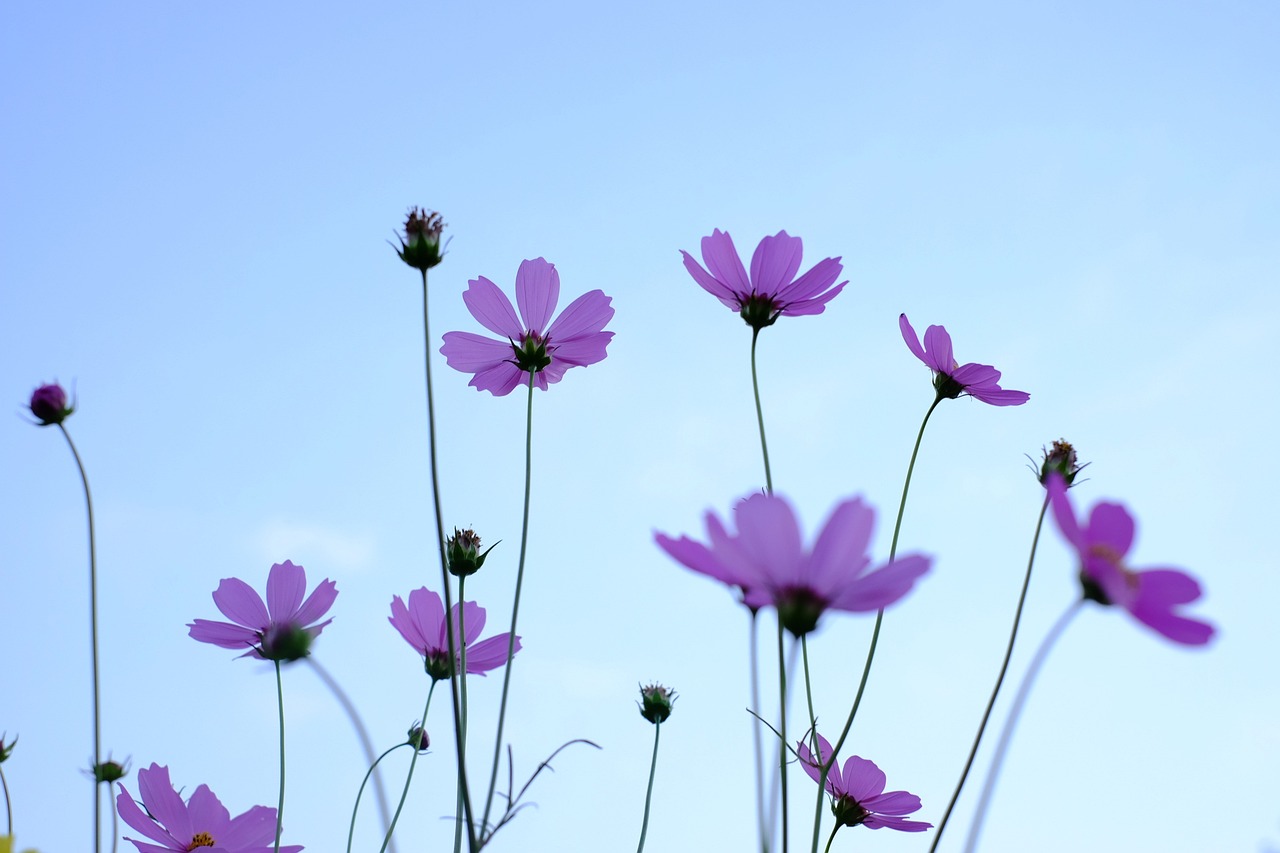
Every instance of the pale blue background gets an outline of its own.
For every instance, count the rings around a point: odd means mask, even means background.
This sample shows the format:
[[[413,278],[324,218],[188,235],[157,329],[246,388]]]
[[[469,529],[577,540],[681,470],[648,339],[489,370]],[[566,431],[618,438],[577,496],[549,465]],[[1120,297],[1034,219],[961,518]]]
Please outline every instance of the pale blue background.
[[[751,850],[753,823],[744,654],[746,619],[727,591],[676,566],[651,544],[652,530],[702,535],[701,516],[762,485],[747,362],[749,329],[686,276],[677,252],[726,227],[745,253],[782,227],[805,239],[806,263],[841,254],[851,283],[823,316],[782,320],[761,337],[761,378],[779,491],[793,496],[810,531],[838,499],[860,492],[891,517],[930,384],[897,332],[897,314],[950,328],[959,359],[994,363],[1032,402],[1013,410],[962,400],[940,406],[924,439],[902,545],[937,555],[936,571],[887,616],[881,652],[850,746],[924,799],[923,820],[941,816],[997,665],[1042,494],[1022,456],[1063,435],[1092,463],[1075,500],[1123,499],[1140,519],[1134,565],[1186,566],[1208,590],[1196,611],[1222,628],[1207,652],[1175,648],[1118,613],[1090,607],[1063,638],[1025,715],[984,839],[991,851],[1256,851],[1280,838],[1280,731],[1273,543],[1280,194],[1280,7],[1270,3],[675,3],[7,4],[0,16],[0,281],[0,531],[0,729],[22,738],[6,768],[20,843],[51,853],[86,851],[90,833],[86,556],[81,488],[62,437],[22,421],[30,390],[54,378],[76,389],[81,409],[68,424],[87,462],[98,510],[106,745],[138,766],[167,763],[179,785],[209,784],[234,811],[275,802],[275,695],[269,668],[186,639],[185,622],[218,616],[208,594],[231,574],[262,587],[270,563],[291,558],[342,590],[316,655],[352,692],[381,744],[393,743],[420,711],[427,684],[415,655],[385,622],[391,595],[438,583],[430,543],[419,288],[386,244],[411,203],[443,210],[454,243],[432,280],[433,352],[447,329],[477,330],[459,295],[481,273],[509,290],[520,260],[544,255],[560,268],[566,298],[598,286],[615,298],[609,359],[536,396],[533,527],[510,731],[520,776],[566,739],[588,736],[605,749],[567,751],[492,851],[628,851],[637,835],[653,730],[635,713],[636,681],[660,678],[682,694],[664,736],[648,850]],[[468,590],[503,623],[519,540],[524,398],[477,394],[436,361],[446,520],[504,542]],[[311,672],[288,671],[289,781],[286,839],[318,853],[340,850],[363,761],[344,718]],[[400,849],[447,849],[453,800],[444,703],[429,722],[437,746],[421,763]],[[819,717],[833,727],[850,703],[871,620],[833,616],[812,643]],[[1076,592],[1071,556],[1048,527],[1014,672]],[[844,830],[834,850],[925,850],[929,837]],[[473,681],[474,733],[489,732],[500,681]],[[974,798],[967,794],[941,848],[959,851]],[[811,814],[813,784],[793,772],[797,822]],[[359,847],[376,850],[371,809]],[[887,520],[874,550],[888,554]]]

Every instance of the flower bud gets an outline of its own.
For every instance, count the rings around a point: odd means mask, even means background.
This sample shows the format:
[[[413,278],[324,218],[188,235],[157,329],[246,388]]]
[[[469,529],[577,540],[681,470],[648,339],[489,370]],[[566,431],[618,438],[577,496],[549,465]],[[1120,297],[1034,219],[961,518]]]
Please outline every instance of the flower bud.
[[[262,635],[262,640],[258,649],[260,655],[266,660],[279,661],[295,661],[308,655],[312,637],[307,630],[293,623],[273,623]]]
[[[92,766],[91,775],[97,783],[112,783],[124,777],[128,773],[127,762],[122,763],[109,759]]]
[[[472,575],[481,568],[488,554],[498,542],[482,553],[479,550],[481,543],[480,537],[471,529],[460,530],[455,527],[454,534],[446,540],[448,571],[455,576],[462,577]]]
[[[1078,465],[1076,452],[1072,445],[1062,439],[1053,442],[1051,449],[1043,451],[1044,455],[1038,478],[1042,485],[1046,483],[1050,475],[1055,472],[1062,476],[1067,486],[1072,484],[1077,474],[1084,466]]]
[[[674,701],[677,697],[676,691],[655,683],[647,686],[641,686],[640,691],[642,699],[638,705],[642,716],[656,725],[664,721],[670,716]]]
[[[66,393],[60,385],[55,383],[40,386],[32,394],[29,404],[29,408],[32,413],[39,421],[39,425],[44,426],[60,424],[68,416],[74,412],[74,405],[68,407]]]
[[[421,753],[425,753],[428,749],[430,745],[430,740],[425,728],[416,722],[408,731],[408,738],[407,743],[416,749]]]
[[[424,272],[440,263],[444,253],[441,246],[440,238],[445,225],[440,214],[432,211],[422,210],[415,206],[411,210],[404,225],[404,237],[396,236],[402,246],[396,252],[405,263]]]
[[[0,735],[0,764],[8,759],[11,755],[18,739],[17,735],[12,742],[6,742],[7,732],[3,735]]]

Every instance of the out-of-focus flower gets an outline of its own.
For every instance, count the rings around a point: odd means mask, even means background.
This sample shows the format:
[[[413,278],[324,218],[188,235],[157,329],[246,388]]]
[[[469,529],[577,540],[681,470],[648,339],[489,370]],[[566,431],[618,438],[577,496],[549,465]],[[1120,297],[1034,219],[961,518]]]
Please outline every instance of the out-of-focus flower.
[[[420,723],[416,723],[407,731],[407,743],[419,751],[424,753],[427,752],[430,745],[430,739],[424,727]]]
[[[467,602],[453,605],[451,618],[457,660],[450,662],[444,606],[439,595],[424,587],[410,592],[408,607],[398,595],[393,597],[389,621],[401,635],[424,659],[425,670],[433,680],[448,679],[456,673],[463,648],[458,632],[460,612],[466,639],[466,673],[482,675],[507,663],[510,633],[505,632],[476,643],[485,625],[486,610],[474,602]],[[518,652],[522,647],[520,637],[516,636],[512,652]]]
[[[1087,466],[1078,464],[1077,454],[1073,446],[1064,440],[1060,439],[1053,442],[1051,449],[1043,450],[1043,460],[1037,475],[1041,484],[1046,486],[1051,475],[1055,473],[1062,477],[1069,488],[1073,484],[1078,472]]]
[[[853,755],[841,767],[833,758],[831,745],[823,736],[817,735],[819,756],[815,756],[803,740],[797,744],[797,753],[806,772],[815,782],[822,783],[822,765],[830,763],[826,779],[825,789],[832,798],[832,809],[839,826],[863,825],[870,829],[888,828],[908,832],[920,832],[931,828],[933,824],[907,819],[903,817],[921,809],[920,797],[904,791],[884,792],[887,777],[873,762]]]
[[[641,716],[656,725],[663,722],[670,716],[677,694],[674,690],[655,683],[640,688],[641,700],[639,704]]]
[[[559,277],[554,265],[541,258],[521,262],[515,284],[519,318],[508,297],[490,280],[483,276],[471,281],[463,299],[475,320],[501,338],[497,340],[466,332],[446,332],[441,350],[451,368],[474,374],[468,385],[504,397],[534,374],[534,385],[543,390],[560,380],[569,368],[594,364],[604,359],[613,333],[602,330],[614,314],[610,298],[598,289],[581,295],[552,320],[559,295]]]
[[[844,281],[833,287],[842,270],[841,258],[825,258],[804,274],[795,279],[802,261],[802,238],[789,236],[786,231],[761,239],[753,255],[749,278],[729,233],[715,229],[711,235],[702,239],[701,246],[706,270],[688,252],[681,250],[685,267],[697,283],[728,307],[738,312],[747,324],[757,331],[774,323],[780,315],[795,316],[819,314],[825,310],[825,304],[835,297],[848,282]]]
[[[439,213],[415,207],[410,210],[404,228],[404,236],[396,235],[402,247],[396,251],[401,259],[407,264],[424,272],[440,263],[444,253],[440,241],[444,223]]]
[[[454,534],[446,539],[446,550],[448,571],[455,576],[463,577],[473,574],[481,568],[488,554],[498,543],[494,544],[484,551],[480,552],[481,539],[472,529],[460,530],[455,527]]]
[[[1179,615],[1174,607],[1196,601],[1202,594],[1199,583],[1183,571],[1171,568],[1133,570],[1126,565],[1125,558],[1133,543],[1135,528],[1134,520],[1123,505],[1104,502],[1094,504],[1084,527],[1077,520],[1063,477],[1051,473],[1047,487],[1055,518],[1063,535],[1076,551],[1080,561],[1080,576],[1085,598],[1106,605],[1119,605],[1140,622],[1171,640],[1184,645],[1205,645],[1212,639],[1215,629],[1211,624]]]
[[[998,385],[1001,373],[992,366],[974,363],[960,364],[954,358],[951,339],[945,328],[939,325],[931,325],[926,330],[923,347],[905,314],[901,314],[899,323],[902,336],[912,353],[934,372],[933,382],[938,398],[955,398],[965,394],[995,406],[1023,405],[1030,397],[1026,392],[1003,389]]]
[[[37,420],[40,426],[54,425],[59,424],[75,411],[74,405],[68,405],[66,391],[59,385],[55,383],[40,386],[32,393],[29,403],[29,408],[32,414]]]
[[[306,579],[304,568],[287,561],[272,566],[268,576],[266,601],[248,584],[237,578],[222,579],[218,588],[212,595],[217,608],[233,623],[197,619],[187,625],[192,639],[229,649],[246,651],[244,655],[264,660],[296,660],[308,654],[311,643],[333,619],[318,622],[329,610],[337,596],[336,584],[326,578],[304,599]]]
[[[205,784],[199,785],[185,803],[171,784],[168,768],[154,764],[138,772],[138,782],[143,804],[141,809],[121,783],[116,810],[127,825],[155,843],[149,843],[126,837],[142,853],[187,853],[204,848],[211,848],[211,853],[271,853],[276,831],[276,809],[258,805],[234,818]],[[304,848],[299,845],[280,846],[281,852],[296,853]]]
[[[705,517],[710,546],[682,537],[677,541],[659,532],[655,537],[657,544],[684,566],[742,590],[744,604],[754,609],[773,604],[783,625],[797,637],[812,631],[826,608],[854,612],[876,611],[902,598],[930,567],[930,557],[916,554],[905,555],[872,570],[867,552],[875,520],[875,511],[860,498],[847,499],[835,507],[810,550],[805,548],[792,506],[778,495],[754,494],[734,506],[737,534],[728,533],[724,524],[709,510]]]
[[[107,760],[91,765],[89,775],[98,783],[112,783],[127,776],[129,759],[122,763],[109,758]]]

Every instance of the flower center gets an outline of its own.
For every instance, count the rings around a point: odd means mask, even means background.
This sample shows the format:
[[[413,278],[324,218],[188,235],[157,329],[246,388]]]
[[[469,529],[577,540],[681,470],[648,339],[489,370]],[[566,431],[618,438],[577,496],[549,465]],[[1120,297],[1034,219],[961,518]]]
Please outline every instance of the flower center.
[[[757,331],[774,323],[780,314],[782,310],[771,295],[753,293],[740,300],[740,315],[745,322]]]
[[[549,366],[552,359],[549,353],[548,340],[534,331],[528,331],[523,335],[519,344],[511,342],[514,353],[513,363],[523,372],[539,372]]]
[[[843,794],[832,803],[832,810],[838,825],[858,826],[871,814],[849,795]]]
[[[190,851],[200,847],[211,847],[215,846],[215,842],[212,836],[206,832],[201,832],[194,835],[191,842],[186,849]]]
[[[814,630],[822,613],[828,603],[807,587],[789,587],[784,589],[774,598],[780,624],[795,636],[800,637]]]
[[[428,675],[435,681],[451,678],[455,673],[455,667],[449,659],[447,650],[429,650],[425,651],[424,668]]]
[[[1117,569],[1125,581],[1130,590],[1136,590],[1139,583],[1138,575],[1124,565],[1121,555],[1113,548],[1103,543],[1096,543],[1089,546],[1089,555],[1105,560]],[[1110,605],[1114,603],[1101,586],[1092,578],[1082,571],[1081,580],[1084,598],[1105,605]]]

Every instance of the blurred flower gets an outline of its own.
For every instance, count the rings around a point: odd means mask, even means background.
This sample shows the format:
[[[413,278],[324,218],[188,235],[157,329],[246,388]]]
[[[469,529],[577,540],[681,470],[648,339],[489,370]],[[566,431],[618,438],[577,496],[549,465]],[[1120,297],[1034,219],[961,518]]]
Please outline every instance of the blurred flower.
[[[410,592],[408,607],[399,596],[393,596],[389,621],[409,644],[423,657],[426,671],[433,680],[449,678],[456,674],[458,661],[450,663],[444,606],[439,595],[424,587]],[[464,602],[461,612],[466,641],[466,673],[482,675],[507,663],[510,633],[505,632],[476,643],[485,624],[487,611],[474,602]],[[451,610],[455,649],[460,660],[462,648],[458,632],[460,605],[456,603]],[[521,650],[521,640],[516,636],[512,652]]]
[[[129,760],[122,763],[109,758],[105,761],[91,765],[89,775],[98,783],[111,783],[127,776]]]
[[[168,768],[153,764],[137,773],[144,811],[121,783],[116,810],[127,825],[156,843],[152,844],[125,837],[142,853],[185,853],[207,847],[218,853],[270,853],[274,844],[276,829],[276,809],[258,805],[234,818],[205,784],[199,785],[186,803],[171,785]],[[296,853],[304,848],[299,845],[280,846],[281,852]]]
[[[939,398],[956,398],[964,393],[994,406],[1021,405],[1029,400],[1029,394],[1020,391],[1001,389],[998,383],[1002,373],[991,366],[973,363],[961,365],[954,359],[951,338],[943,326],[933,325],[926,329],[923,348],[905,314],[901,314],[899,323],[902,336],[912,353],[934,372],[934,388]]]
[[[266,602],[245,582],[236,578],[224,578],[212,596],[218,609],[234,623],[197,619],[188,624],[189,634],[193,639],[233,650],[246,650],[244,655],[266,660],[296,660],[309,654],[309,645],[333,619],[314,624],[328,612],[337,596],[336,584],[327,578],[303,601],[307,581],[304,568],[286,561],[272,566],[268,577]]]
[[[1063,477],[1051,473],[1047,487],[1055,518],[1064,536],[1077,552],[1081,564],[1080,575],[1085,597],[1104,605],[1120,605],[1136,619],[1174,642],[1187,645],[1205,645],[1216,631],[1209,623],[1188,618],[1175,613],[1175,606],[1195,602],[1202,594],[1198,582],[1188,574],[1173,568],[1160,568],[1137,571],[1129,568],[1123,560],[1134,542],[1135,522],[1123,505],[1103,502],[1094,504],[1085,527],[1078,522]]]
[[[29,409],[36,418],[41,426],[55,425],[60,423],[75,410],[74,405],[68,406],[66,391],[59,385],[55,383],[40,386],[32,393],[29,403]]]
[[[410,211],[405,224],[403,237],[396,235],[402,247],[396,251],[405,263],[424,272],[440,263],[444,254],[440,242],[442,231],[445,225],[440,214],[432,211],[422,210],[415,206]]]
[[[488,554],[499,542],[491,546],[482,553],[479,550],[481,543],[480,537],[472,529],[460,530],[455,527],[454,534],[446,539],[446,546],[448,571],[455,576],[463,577],[473,574],[481,568]]]
[[[817,735],[819,755],[815,757],[803,740],[797,744],[797,753],[806,772],[815,782],[822,782],[822,764],[830,762],[824,790],[833,798],[832,809],[839,826],[863,825],[870,829],[888,828],[908,832],[920,832],[931,828],[933,824],[907,819],[903,817],[921,809],[920,797],[904,791],[884,792],[887,776],[872,762],[857,756],[850,757],[841,768],[833,758],[831,745],[823,736]]]
[[[639,705],[641,715],[647,720],[656,725],[663,722],[670,716],[677,694],[674,690],[655,683],[640,688],[641,698]]]
[[[683,537],[676,541],[659,532],[654,539],[671,557],[693,570],[742,589],[744,604],[754,609],[769,605],[776,606],[781,624],[798,637],[812,631],[826,608],[854,612],[876,611],[902,598],[930,567],[930,557],[910,554],[870,571],[867,550],[874,526],[875,511],[858,497],[844,501],[835,507],[810,550],[804,548],[792,505],[777,495],[755,494],[736,504],[733,515],[739,532],[732,535],[710,510],[705,516],[710,547]]]
[[[18,735],[11,741],[7,741],[7,732],[0,736],[0,763],[2,763],[10,757],[18,740]]]
[[[702,239],[701,246],[706,269],[681,249],[685,267],[698,284],[728,307],[738,312],[747,324],[757,330],[773,324],[780,315],[795,316],[821,314],[825,309],[825,305],[843,289],[847,281],[832,287],[842,271],[841,258],[825,258],[797,279],[802,257],[802,239],[783,232],[761,239],[753,255],[749,279],[729,233],[715,229],[711,235]]]
[[[551,318],[559,298],[559,276],[553,264],[541,258],[521,262],[515,286],[520,315],[519,319],[508,297],[491,281],[483,276],[471,281],[463,299],[476,321],[503,339],[497,340],[466,332],[446,332],[441,350],[449,365],[457,370],[475,374],[468,385],[500,397],[508,394],[534,373],[534,384],[542,390],[559,381],[570,367],[593,365],[607,357],[606,349],[614,333],[602,331],[614,314],[610,298],[597,289],[578,297],[553,322]]]

